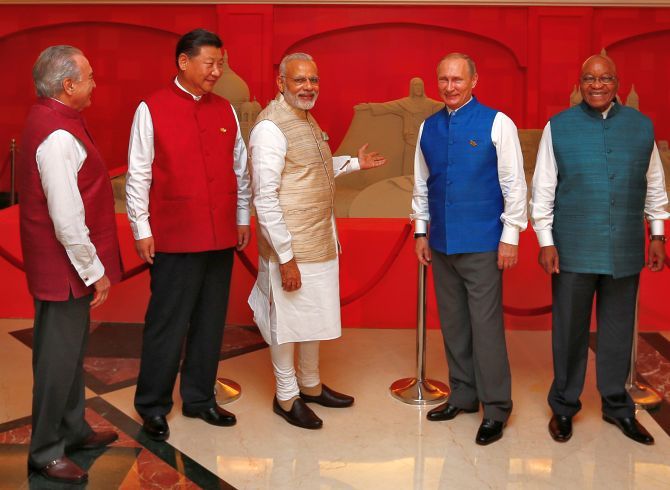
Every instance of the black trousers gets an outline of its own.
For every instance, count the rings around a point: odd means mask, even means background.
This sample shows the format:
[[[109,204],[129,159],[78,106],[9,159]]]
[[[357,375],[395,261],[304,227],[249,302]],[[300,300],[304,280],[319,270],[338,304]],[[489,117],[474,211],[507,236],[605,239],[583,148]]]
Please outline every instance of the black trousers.
[[[548,396],[548,402],[554,413],[569,416],[576,414],[581,408],[580,396],[584,385],[588,354],[589,331],[594,294],[596,298],[597,333],[596,371],[597,386],[601,396],[603,413],[613,417],[629,417],[634,415],[634,404],[624,385],[629,374],[633,335],[636,298],[639,281],[639,274],[616,279],[609,275],[563,272],[552,275],[552,342],[554,373],[555,377]]]
[[[66,301],[43,301],[35,299],[35,315],[33,345],[33,380],[32,433],[29,451],[29,463],[36,467],[42,467],[54,460],[63,456],[66,447],[82,441],[92,433],[92,429],[84,419],[85,398],[83,372],[83,360],[89,333],[89,305],[92,295],[76,299],[71,297]]]
[[[432,259],[436,297],[448,364],[451,392],[449,403],[459,408],[476,410],[482,402],[484,417],[503,422],[507,420],[512,409],[511,390],[511,376],[506,346],[502,306],[502,273],[497,267],[497,252],[445,255],[432,249]]]
[[[180,363],[180,355],[183,347],[185,354],[181,367],[180,392],[184,407],[196,412],[215,405],[214,389],[226,316],[233,259],[233,248],[223,250],[194,253],[156,253],[151,270],[151,295],[145,319],[140,370],[135,397],[135,408],[142,417],[168,414],[173,406],[172,393]]]

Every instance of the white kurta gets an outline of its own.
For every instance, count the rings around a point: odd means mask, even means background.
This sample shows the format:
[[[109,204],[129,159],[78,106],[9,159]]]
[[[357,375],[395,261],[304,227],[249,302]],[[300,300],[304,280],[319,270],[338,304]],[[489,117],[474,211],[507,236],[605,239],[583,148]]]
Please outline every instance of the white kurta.
[[[247,301],[254,313],[254,319],[266,342],[271,345],[287,343],[334,339],[341,335],[339,292],[339,259],[318,263],[298,263],[302,286],[297,291],[287,292],[282,289],[278,263],[259,257],[258,278]],[[281,263],[285,263],[293,258],[290,233],[285,224],[278,197],[288,144],[284,135],[273,122],[265,120],[255,126],[250,135],[250,146],[254,203],[258,220],[258,232],[262,233],[277,254]],[[335,177],[360,169],[357,159],[346,156],[332,157]]]

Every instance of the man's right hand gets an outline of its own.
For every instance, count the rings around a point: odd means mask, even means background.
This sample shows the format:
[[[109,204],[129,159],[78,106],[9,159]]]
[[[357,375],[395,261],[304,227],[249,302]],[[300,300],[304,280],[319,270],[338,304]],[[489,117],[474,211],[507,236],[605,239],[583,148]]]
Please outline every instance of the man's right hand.
[[[153,237],[149,237],[135,241],[135,247],[138,255],[141,259],[150,264],[153,264],[153,260],[155,255],[154,241]]]
[[[427,237],[420,237],[415,240],[415,251],[418,259],[420,263],[426,266],[429,266],[432,259],[432,256]]]
[[[545,271],[548,274],[556,274],[560,273],[559,264],[559,258],[556,246],[549,246],[541,247],[539,252],[538,261],[540,265]]]
[[[111,287],[111,283],[109,279],[105,274],[100,279],[93,284],[95,290],[93,299],[90,304],[90,307],[93,308],[99,306],[105,302],[108,296]]]
[[[282,287],[285,291],[290,292],[297,290],[301,287],[301,275],[294,257],[291,260],[283,264],[279,264],[279,268],[282,281]]]

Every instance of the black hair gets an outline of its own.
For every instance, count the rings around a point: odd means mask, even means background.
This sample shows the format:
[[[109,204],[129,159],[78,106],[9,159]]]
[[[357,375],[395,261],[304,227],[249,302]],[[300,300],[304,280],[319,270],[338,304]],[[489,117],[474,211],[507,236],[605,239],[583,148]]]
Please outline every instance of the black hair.
[[[191,58],[198,55],[202,46],[212,46],[220,48],[224,45],[218,35],[214,33],[201,28],[198,28],[183,35],[179,40],[176,46],[175,57],[175,63],[179,69],[179,57],[182,53],[187,55],[187,57]]]

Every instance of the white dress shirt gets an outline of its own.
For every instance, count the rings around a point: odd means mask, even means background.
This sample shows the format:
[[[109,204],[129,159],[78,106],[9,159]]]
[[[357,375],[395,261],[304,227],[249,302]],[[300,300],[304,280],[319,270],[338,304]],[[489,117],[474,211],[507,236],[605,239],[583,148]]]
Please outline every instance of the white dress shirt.
[[[516,127],[512,120],[502,112],[498,112],[494,119],[491,130],[491,139],[496,150],[499,182],[504,201],[504,210],[500,217],[503,224],[503,230],[499,241],[516,246],[519,240],[519,233],[527,228],[527,189],[523,165],[523,157]],[[409,217],[415,221],[415,233],[427,233],[428,222],[430,221],[427,182],[430,173],[420,146],[424,123],[422,123],[419,132],[416,148],[414,170],[414,176],[415,180],[412,203],[413,213]],[[449,114],[457,112],[460,108],[453,111],[447,108]],[[472,97],[465,105],[470,102]]]
[[[87,157],[87,153],[83,145],[70,133],[64,130],[55,130],[36,149],[36,160],[42,186],[46,197],[49,215],[53,223],[57,240],[63,245],[70,261],[85,284],[89,287],[104,275],[105,269],[97,255],[95,247],[90,240],[89,231],[85,222],[85,209],[77,183],[78,173]]]
[[[149,193],[152,181],[152,166],[154,158],[154,134],[152,118],[148,107],[145,102],[140,102],[135,114],[132,124],[128,154],[128,169],[126,185],[127,205],[127,213],[135,240],[144,239],[152,236],[149,220]],[[231,104],[237,127],[237,134],[233,154],[234,163],[233,168],[237,178],[237,225],[248,225],[250,221],[251,190],[249,173],[247,167],[247,151],[241,133],[237,116]],[[192,96],[197,102],[201,97],[189,93],[175,77],[174,82],[178,88]]]
[[[555,195],[558,179],[558,169],[553,149],[550,121],[545,126],[539,147],[535,171],[532,183],[532,197],[530,203],[531,219],[540,247],[544,247],[554,245],[552,232]],[[664,235],[664,220],[670,216],[665,209],[668,202],[662,164],[656,144],[654,144],[647,173],[647,191],[644,211],[646,218],[650,224],[651,235]],[[604,119],[607,115],[609,109],[602,114]]]

